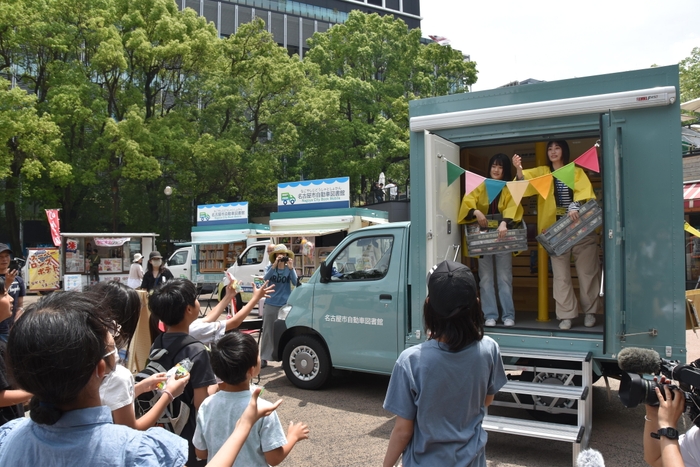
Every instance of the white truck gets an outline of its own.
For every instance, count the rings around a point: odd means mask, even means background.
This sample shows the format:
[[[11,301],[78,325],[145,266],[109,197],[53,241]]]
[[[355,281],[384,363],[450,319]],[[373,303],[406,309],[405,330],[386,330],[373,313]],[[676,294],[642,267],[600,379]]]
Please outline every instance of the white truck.
[[[197,258],[197,243],[177,249],[167,260],[167,266],[175,278],[187,279],[197,284],[202,293],[211,292],[224,280],[224,271],[210,272],[201,272],[200,263]],[[228,269],[229,273],[242,283],[243,294],[252,292],[254,276],[262,276],[269,262],[266,250],[269,240],[262,240],[249,244],[237,258],[232,266]]]

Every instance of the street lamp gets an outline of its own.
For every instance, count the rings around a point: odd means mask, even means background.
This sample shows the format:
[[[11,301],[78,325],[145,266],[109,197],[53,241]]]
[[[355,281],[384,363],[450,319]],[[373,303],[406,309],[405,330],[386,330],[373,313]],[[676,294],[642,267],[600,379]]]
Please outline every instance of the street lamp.
[[[164,189],[164,193],[166,197],[166,258],[170,252],[170,198],[173,192],[172,187],[166,186]]]

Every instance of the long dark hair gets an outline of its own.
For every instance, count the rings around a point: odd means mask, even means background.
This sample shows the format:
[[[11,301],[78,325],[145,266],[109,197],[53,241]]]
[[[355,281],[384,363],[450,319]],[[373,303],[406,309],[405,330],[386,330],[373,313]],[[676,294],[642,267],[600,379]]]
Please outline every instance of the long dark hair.
[[[141,305],[138,293],[133,289],[117,281],[104,281],[96,284],[88,289],[88,293],[93,294],[95,299],[100,305],[100,309],[104,310],[108,318],[116,322],[121,327],[119,335],[115,338],[115,342],[118,348],[128,348],[137,326],[140,316]]]
[[[72,292],[57,292],[41,298],[32,309],[23,314],[14,325],[7,344],[7,367],[19,387],[33,394],[30,404],[31,417],[36,423],[54,425],[63,415],[61,407],[76,401],[80,393],[94,374],[96,366],[108,351],[106,343],[108,321],[97,310],[99,305],[90,294]]]
[[[449,351],[454,352],[461,350],[475,341],[479,341],[483,338],[484,332],[484,316],[479,305],[479,301],[475,299],[473,303],[463,305],[457,311],[453,312],[447,317],[435,311],[428,298],[425,302],[423,310],[425,328],[430,334],[430,339],[439,340],[446,345]]]
[[[570,155],[570,150],[568,144],[565,140],[551,140],[547,142],[546,148],[547,152],[551,145],[556,144],[562,149],[562,160],[565,165],[569,163]],[[547,156],[547,162],[549,167],[552,172],[554,171],[553,165],[551,160]]]

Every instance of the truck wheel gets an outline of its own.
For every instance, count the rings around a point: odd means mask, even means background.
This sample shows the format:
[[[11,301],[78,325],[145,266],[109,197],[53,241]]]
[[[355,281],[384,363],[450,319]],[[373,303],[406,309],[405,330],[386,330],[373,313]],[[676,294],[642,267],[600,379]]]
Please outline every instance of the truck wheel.
[[[309,335],[295,336],[285,347],[283,355],[283,367],[286,375],[291,382],[298,387],[304,389],[318,389],[326,383],[330,375],[331,366],[330,361],[330,357],[324,347],[317,338]]]

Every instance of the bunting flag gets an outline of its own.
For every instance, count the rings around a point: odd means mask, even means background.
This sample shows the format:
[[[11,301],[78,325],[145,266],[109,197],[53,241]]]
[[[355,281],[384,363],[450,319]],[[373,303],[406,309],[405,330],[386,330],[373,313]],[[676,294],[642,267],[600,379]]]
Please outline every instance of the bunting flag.
[[[506,185],[506,182],[504,181],[486,178],[484,181],[486,187],[488,198],[489,204],[493,202],[493,201],[498,195]]]
[[[507,182],[507,186],[513,198],[514,204],[519,205],[522,199],[523,195],[527,189],[529,185],[529,180],[523,180],[521,181],[513,181]]]
[[[61,246],[60,226],[59,209],[47,209],[45,210],[50,227],[51,234],[53,243],[57,247]]]
[[[447,178],[448,186],[452,184],[456,180],[464,173],[468,171],[451,162],[446,159],[447,165]]]
[[[553,178],[552,174],[549,174],[538,177],[529,180],[530,185],[535,188],[542,198],[547,199],[552,183]]]
[[[597,173],[600,173],[599,164],[597,150],[597,145],[595,145],[585,152],[574,161],[575,164],[588,169]]]
[[[686,221],[685,223],[684,221],[684,230],[690,233],[690,234],[700,238],[700,231],[694,228]]]
[[[474,173],[469,171],[465,171],[465,194],[469,194],[480,185],[484,182],[485,178]]]
[[[574,190],[575,170],[575,166],[574,162],[572,162],[552,172],[552,175],[565,184],[572,190]]]

